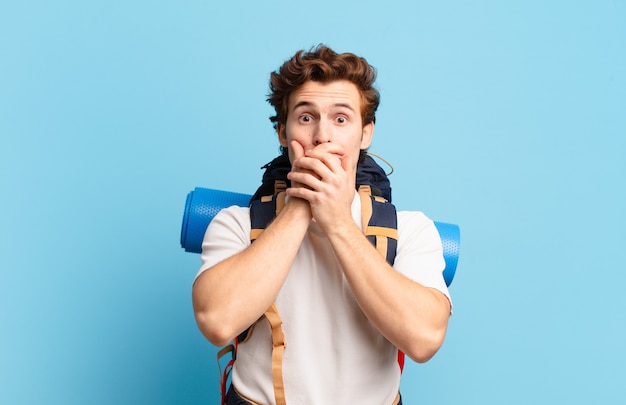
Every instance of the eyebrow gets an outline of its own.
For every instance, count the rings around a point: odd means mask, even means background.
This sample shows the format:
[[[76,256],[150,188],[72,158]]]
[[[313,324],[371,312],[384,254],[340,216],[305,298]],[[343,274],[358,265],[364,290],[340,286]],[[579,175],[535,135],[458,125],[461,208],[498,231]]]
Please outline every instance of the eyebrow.
[[[350,104],[344,103],[336,103],[332,105],[332,107],[337,108],[337,107],[341,108],[345,108],[350,110],[354,112],[356,112],[356,111]],[[314,105],[312,104],[314,103],[304,100],[299,102],[292,108],[295,110],[301,107],[306,107]]]

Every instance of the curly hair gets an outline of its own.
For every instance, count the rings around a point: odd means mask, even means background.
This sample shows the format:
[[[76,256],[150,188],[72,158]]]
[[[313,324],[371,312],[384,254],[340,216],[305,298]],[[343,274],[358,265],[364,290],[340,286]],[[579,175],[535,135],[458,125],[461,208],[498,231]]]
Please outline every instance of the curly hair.
[[[289,96],[307,81],[328,82],[338,80],[348,80],[357,86],[361,95],[361,114],[363,126],[375,121],[375,113],[380,102],[380,94],[373,84],[376,78],[376,70],[365,59],[351,53],[338,54],[328,47],[323,45],[319,45],[309,51],[300,50],[292,58],[288,60],[276,71],[271,73],[270,82],[270,93],[267,100],[275,109],[276,115],[269,117],[275,128],[278,123],[285,125],[287,119]]]

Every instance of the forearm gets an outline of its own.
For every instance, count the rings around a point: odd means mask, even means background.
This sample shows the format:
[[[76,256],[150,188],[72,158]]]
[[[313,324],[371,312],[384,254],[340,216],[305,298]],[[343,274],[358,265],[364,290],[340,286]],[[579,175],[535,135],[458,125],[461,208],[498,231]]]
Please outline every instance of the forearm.
[[[442,344],[450,312],[450,304],[446,296],[437,290],[425,287],[409,279],[392,268],[365,237],[353,221],[345,221],[327,232],[329,238],[342,267],[347,280],[359,305],[367,317],[382,334],[415,361],[423,362],[432,357]]]
[[[286,205],[279,215],[249,247],[205,271],[195,282],[192,293],[194,311],[199,328],[209,341],[216,345],[222,345],[231,340],[261,317],[275,299],[286,278],[310,222],[310,210],[300,202],[295,201]]]

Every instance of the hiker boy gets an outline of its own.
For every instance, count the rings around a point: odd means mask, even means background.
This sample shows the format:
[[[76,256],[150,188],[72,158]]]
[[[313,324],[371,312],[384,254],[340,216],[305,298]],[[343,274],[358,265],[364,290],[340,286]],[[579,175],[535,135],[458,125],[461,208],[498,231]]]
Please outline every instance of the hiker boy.
[[[365,236],[362,221],[362,207],[372,207],[357,193],[357,177],[363,177],[359,167],[366,159],[364,152],[372,142],[379,93],[373,86],[376,74],[366,60],[349,53],[338,54],[323,45],[308,51],[300,51],[271,75],[269,100],[277,114],[272,118],[285,159],[289,159],[286,175],[287,188],[275,219],[252,242],[250,208],[231,207],[221,211],[210,224],[203,242],[202,265],[193,287],[193,305],[198,326],[209,341],[218,346],[224,346],[247,330],[245,341],[239,341],[227,404],[367,404],[384,405],[401,403],[399,388],[401,371],[397,361],[398,348],[416,362],[425,362],[433,356],[443,342],[451,309],[448,292],[442,274],[444,263],[440,238],[432,221],[420,212],[397,212],[397,245],[391,247],[395,253],[389,262]]]

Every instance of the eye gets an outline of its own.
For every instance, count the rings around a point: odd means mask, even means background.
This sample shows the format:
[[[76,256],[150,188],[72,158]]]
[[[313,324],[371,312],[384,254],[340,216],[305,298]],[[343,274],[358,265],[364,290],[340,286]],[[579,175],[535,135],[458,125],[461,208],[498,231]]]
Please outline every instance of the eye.
[[[300,121],[304,123],[308,123],[312,121],[312,117],[310,115],[306,114],[300,116]]]
[[[339,117],[335,117],[337,118],[335,119],[337,123],[342,124],[347,122],[347,117],[343,116],[337,116]]]

